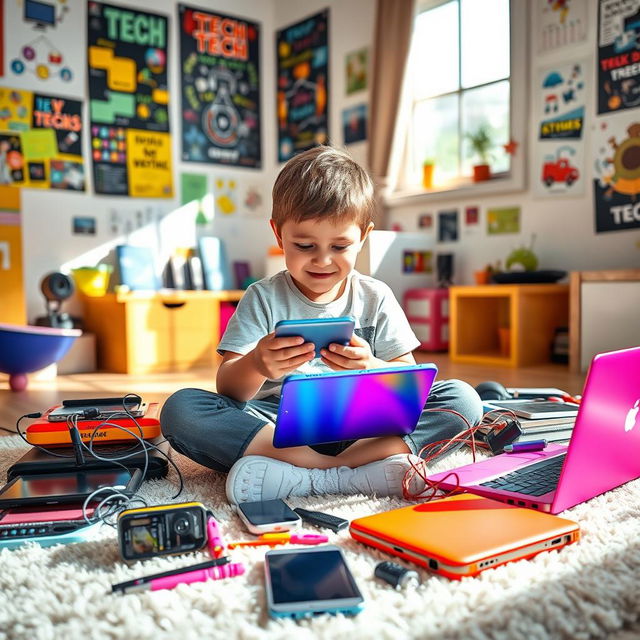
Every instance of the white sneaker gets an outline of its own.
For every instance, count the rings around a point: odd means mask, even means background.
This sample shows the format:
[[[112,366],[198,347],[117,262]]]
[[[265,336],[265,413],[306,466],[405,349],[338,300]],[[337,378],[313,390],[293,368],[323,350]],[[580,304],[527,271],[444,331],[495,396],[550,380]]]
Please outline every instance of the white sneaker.
[[[420,461],[419,457],[408,454],[398,454],[382,460],[372,462],[354,469],[344,466],[325,469],[311,469],[301,468],[282,461],[260,456],[247,456],[240,459],[234,464],[229,472],[226,483],[226,495],[231,504],[250,501],[261,501],[298,496],[337,494],[353,495],[358,494],[384,496],[403,496],[402,481],[411,464],[410,459],[415,463]],[[417,493],[424,488],[424,484],[417,475],[412,481],[411,491]]]

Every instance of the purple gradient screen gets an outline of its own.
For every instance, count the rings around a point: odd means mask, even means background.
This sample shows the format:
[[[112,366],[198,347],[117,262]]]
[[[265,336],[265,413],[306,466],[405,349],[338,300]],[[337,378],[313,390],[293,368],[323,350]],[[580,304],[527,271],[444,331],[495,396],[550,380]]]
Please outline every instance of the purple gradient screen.
[[[273,444],[277,447],[308,445],[391,435],[405,435],[414,431],[437,372],[435,365],[417,365],[361,372],[337,373],[288,379],[283,385]]]

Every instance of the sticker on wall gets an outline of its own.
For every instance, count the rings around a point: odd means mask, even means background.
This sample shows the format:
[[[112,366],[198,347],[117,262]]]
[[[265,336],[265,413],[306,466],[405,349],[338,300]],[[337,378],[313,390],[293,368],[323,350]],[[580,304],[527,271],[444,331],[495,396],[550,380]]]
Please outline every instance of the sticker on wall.
[[[329,55],[328,46],[329,9],[278,31],[276,36],[277,76],[277,102],[276,106],[278,131],[278,162],[285,162],[297,153],[327,142],[329,138],[328,125],[328,112],[329,82],[328,63]]]
[[[345,78],[346,94],[348,95],[367,89],[368,65],[368,48],[362,48],[362,49],[348,53],[345,58],[345,70],[346,74]]]
[[[261,124],[260,101],[260,24],[243,19],[193,8],[179,4],[180,28],[180,54],[182,97],[182,160],[256,168],[261,167]]]
[[[344,144],[350,144],[366,140],[367,136],[367,104],[362,104],[347,108],[342,111],[343,132]]]
[[[433,228],[433,215],[430,213],[424,213],[419,215],[418,220],[418,228],[423,229],[427,229],[429,230]]]
[[[180,204],[183,205],[193,201],[199,201],[204,198],[208,191],[208,182],[206,174],[202,174],[182,172],[180,175],[181,188],[180,199]]]
[[[453,210],[449,211],[442,211],[438,213],[438,242],[452,242],[457,241],[459,237],[458,216],[458,210]]]
[[[640,155],[640,119],[632,119],[626,114],[621,114],[601,119],[593,135],[595,162],[594,180],[595,228],[597,233],[628,229],[640,229],[640,165],[637,160]]]
[[[258,216],[262,215],[265,209],[264,205],[265,201],[263,191],[260,185],[254,184],[247,184],[244,191],[243,204],[245,210],[248,215],[253,215]]]
[[[535,0],[534,7],[534,33],[536,33],[538,53],[542,54],[569,46],[577,44],[587,39],[587,20],[588,4],[582,0]]]
[[[167,67],[168,49],[168,19],[164,16],[130,8],[118,7],[91,0],[88,4],[88,20],[87,24],[89,108],[91,124],[91,147],[95,192],[101,194],[141,197],[168,198],[173,196],[168,108],[169,100]]]
[[[508,234],[516,234],[520,233],[520,207],[509,207],[507,208],[495,208],[487,210],[487,232],[489,235]]]
[[[228,216],[234,214],[238,211],[237,198],[238,189],[237,188],[237,180],[230,178],[216,177],[214,180],[214,192],[215,216]]]
[[[96,217],[86,217],[78,216],[72,218],[72,233],[75,235],[96,235]]]
[[[411,250],[404,250],[403,255],[403,265],[402,269],[403,273],[433,273],[433,251]]]
[[[479,207],[474,206],[472,207],[465,207],[465,223],[467,226],[478,225],[479,221]]]
[[[78,25],[85,24],[85,3],[66,0],[5,0],[4,4],[6,75],[7,84],[20,88],[37,89],[44,91],[80,97],[84,95],[84,55],[82,39],[77,35]]]
[[[638,107],[640,103],[640,0],[600,0],[598,7],[597,57],[598,71],[598,114]]]

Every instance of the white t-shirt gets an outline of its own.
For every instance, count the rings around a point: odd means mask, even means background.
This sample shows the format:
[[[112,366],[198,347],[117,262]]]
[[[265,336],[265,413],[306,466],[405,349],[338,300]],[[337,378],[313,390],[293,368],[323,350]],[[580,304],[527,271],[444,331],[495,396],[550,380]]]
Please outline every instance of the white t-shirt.
[[[218,346],[218,351],[221,355],[228,351],[244,355],[253,349],[259,340],[274,330],[277,322],[287,320],[350,316],[355,319],[355,333],[369,344],[373,355],[381,360],[390,361],[415,349],[420,343],[413,332],[405,315],[389,286],[382,282],[354,271],[348,276],[344,293],[337,299],[328,303],[316,303],[307,298],[295,285],[288,271],[282,271],[271,277],[265,278],[249,286],[234,313]],[[291,373],[309,374],[332,371],[317,358],[306,363]],[[255,397],[259,399],[271,395],[279,395],[283,377],[275,380],[268,379]]]

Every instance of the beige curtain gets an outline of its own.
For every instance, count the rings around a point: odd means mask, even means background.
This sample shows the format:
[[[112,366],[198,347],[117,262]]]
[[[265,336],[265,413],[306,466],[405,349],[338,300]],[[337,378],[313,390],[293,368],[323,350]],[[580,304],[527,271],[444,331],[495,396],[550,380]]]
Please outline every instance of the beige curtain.
[[[373,69],[371,86],[368,140],[368,166],[378,185],[383,188],[387,182],[392,145],[405,68],[409,50],[414,14],[414,0],[377,0],[377,8],[373,49]]]

